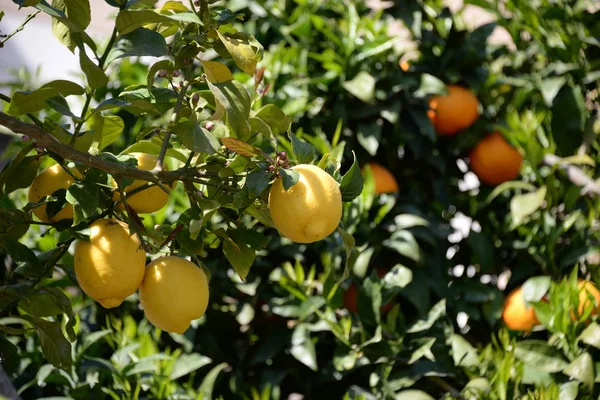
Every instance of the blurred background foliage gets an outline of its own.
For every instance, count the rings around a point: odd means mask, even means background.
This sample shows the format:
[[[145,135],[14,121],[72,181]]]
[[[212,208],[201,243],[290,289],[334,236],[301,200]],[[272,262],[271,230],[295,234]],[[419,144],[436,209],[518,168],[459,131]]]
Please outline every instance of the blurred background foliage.
[[[255,227],[270,237],[269,245],[259,254],[246,281],[242,282],[217,249],[208,247],[205,262],[212,273],[210,310],[183,335],[162,333],[147,323],[134,300],[108,311],[83,296],[74,284],[72,260],[67,253],[60,264],[64,273],[50,284],[68,292],[77,319],[72,370],[55,369],[41,354],[37,335],[5,329],[0,339],[0,358],[23,398],[290,399],[555,399],[596,398],[599,394],[600,325],[569,317],[578,302],[576,280],[587,277],[599,283],[598,193],[573,183],[560,166],[576,165],[589,176],[598,176],[599,147],[600,17],[592,1],[578,0],[470,0],[466,2],[489,11],[498,21],[470,29],[461,11],[452,12],[438,0],[407,1],[374,10],[372,2],[294,0],[229,0],[225,6],[244,17],[238,28],[254,35],[265,48],[263,96],[256,106],[274,103],[292,117],[297,136],[313,144],[320,154],[342,155],[347,169],[355,155],[362,166],[373,160],[390,170],[400,187],[397,193],[375,194],[374,174],[365,173],[365,191],[352,203],[345,206],[343,224],[356,241],[357,259],[349,279],[338,286],[335,275],[346,259],[340,236],[307,246],[294,244],[271,229]],[[480,183],[469,167],[469,152],[482,138],[497,130],[525,156],[519,179],[493,187]],[[454,137],[439,137],[427,115],[429,97],[445,93],[447,84],[461,84],[476,93],[483,112],[477,122]],[[527,334],[507,330],[500,321],[505,294],[525,283],[526,298],[532,301],[544,327]],[[133,58],[112,69],[111,96],[145,80],[148,66]],[[140,133],[157,123],[122,110],[118,114],[125,122],[125,134],[107,150],[116,153],[133,144]],[[189,207],[183,193],[175,191],[166,208],[144,220],[147,226],[175,223]],[[61,241],[60,235],[33,225],[21,242],[40,252],[49,252]],[[508,45],[488,42],[497,27],[505,28],[512,40]],[[0,281],[6,280],[17,264],[4,256],[5,269],[0,269]],[[14,140],[2,156],[11,159],[24,144]],[[25,191],[16,191],[8,201],[25,204]],[[559,164],[550,165],[544,155],[563,156]],[[235,76],[252,88],[253,80],[241,74]],[[348,312],[348,296],[354,296],[355,311]],[[28,80],[20,76],[18,89],[27,89]]]

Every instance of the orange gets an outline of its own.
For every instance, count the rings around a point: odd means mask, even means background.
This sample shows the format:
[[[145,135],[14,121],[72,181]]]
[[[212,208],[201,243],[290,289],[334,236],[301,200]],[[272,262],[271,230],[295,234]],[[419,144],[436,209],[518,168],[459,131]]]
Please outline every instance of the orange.
[[[448,94],[444,96],[434,96],[429,101],[429,110],[427,114],[434,126],[438,134],[444,136],[450,136],[454,135],[475,123],[479,116],[479,112],[478,108],[479,104],[477,97],[469,90],[460,86],[454,85],[448,85]]]
[[[478,143],[472,151],[470,155],[471,168],[481,181],[490,185],[497,185],[516,178],[520,170],[523,158],[516,148],[510,145],[499,132],[494,132],[486,137]]]
[[[407,72],[409,70],[410,66],[409,62],[405,60],[401,60],[400,62],[399,60],[399,67],[400,67],[402,71]]]
[[[505,299],[502,318],[508,328],[512,330],[530,331],[535,325],[540,324],[535,314],[533,306],[528,306],[523,298],[522,287],[519,287],[512,291]]]
[[[369,162],[368,164],[373,174],[375,182],[375,193],[376,195],[384,193],[393,193],[399,190],[398,184],[393,174],[386,168],[379,164],[375,162]]]
[[[343,302],[345,307],[350,313],[354,314],[358,313],[357,305],[358,289],[355,283],[353,282],[344,293]],[[380,309],[382,313],[388,312],[393,306],[392,302],[388,302],[387,304],[382,305]],[[386,275],[387,271],[382,268],[378,268],[377,273],[380,278],[382,278]]]
[[[594,301],[593,308],[591,315],[596,315],[600,310],[600,292],[597,287],[593,282],[581,279],[578,281],[579,297],[578,315],[582,315],[586,309],[590,306],[590,302]],[[575,315],[572,315],[572,319],[575,319]]]

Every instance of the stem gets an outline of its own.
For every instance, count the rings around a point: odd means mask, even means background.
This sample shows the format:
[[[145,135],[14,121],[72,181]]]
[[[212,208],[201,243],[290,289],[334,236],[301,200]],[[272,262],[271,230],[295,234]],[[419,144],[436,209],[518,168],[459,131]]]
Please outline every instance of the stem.
[[[14,36],[14,35],[23,30],[24,26],[30,21],[37,16],[40,12],[39,10],[32,14],[29,14],[22,24],[13,32],[6,37],[0,41],[0,48],[3,47],[4,43]]]
[[[86,101],[84,105],[80,116],[81,120],[77,125],[73,135],[70,141],[70,145],[73,147],[81,130],[85,121],[85,118],[93,96],[95,90],[93,89],[86,94]],[[108,55],[112,48],[116,40],[117,34],[117,29],[115,25],[108,43],[98,63],[99,68],[103,70]],[[79,50],[84,51],[83,48]]]
[[[162,145],[157,161],[156,165],[153,171],[158,172],[163,170],[163,163],[172,133],[171,131],[167,131],[163,141]],[[179,116],[179,113],[183,104],[183,101],[189,85],[189,81],[185,80],[178,97],[171,120],[171,124],[177,121]]]
[[[65,253],[67,252],[70,245],[75,239],[71,238],[64,243],[60,246],[62,247],[56,256],[49,260],[44,269],[43,273],[31,283],[30,287],[33,288],[49,273],[51,269],[55,267],[55,266]]]

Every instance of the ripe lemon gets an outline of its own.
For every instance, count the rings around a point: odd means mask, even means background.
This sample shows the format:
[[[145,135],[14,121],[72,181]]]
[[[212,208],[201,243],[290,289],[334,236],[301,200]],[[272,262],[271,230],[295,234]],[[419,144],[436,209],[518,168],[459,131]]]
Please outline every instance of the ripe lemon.
[[[590,315],[596,315],[600,310],[600,292],[594,283],[580,279],[578,282],[579,295],[579,299],[578,314],[582,315],[587,308],[591,306],[593,307],[592,311]],[[575,319],[575,315],[572,315],[572,318]]]
[[[138,213],[151,213],[159,210],[166,205],[170,196],[159,187],[155,185],[136,193],[131,196],[127,196],[127,204],[133,208]],[[152,170],[156,165],[158,156],[142,153],[134,152],[130,154],[136,158],[138,162],[137,168],[141,170]],[[132,184],[124,188],[125,194],[149,182],[141,180],[135,180]],[[121,199],[120,192],[114,191],[113,200],[117,201]],[[113,184],[116,188],[117,183],[113,180]]]
[[[520,170],[522,164],[523,158],[517,149],[511,146],[500,133],[494,132],[486,137],[477,144],[470,154],[470,162],[471,168],[481,181],[490,185],[497,185],[516,178]]]
[[[446,136],[454,135],[472,125],[478,119],[479,115],[478,107],[479,103],[477,97],[469,90],[463,87],[455,85],[448,85],[448,94],[444,96],[435,96],[430,99],[429,104],[430,109],[427,114],[439,135]]]
[[[35,179],[30,186],[28,193],[28,201],[32,203],[36,203],[60,189],[68,189],[74,183],[75,179],[59,164],[55,164],[43,170]],[[65,203],[62,209],[51,218],[48,217],[47,210],[47,204],[43,204],[37,207],[32,210],[39,220],[45,222],[56,222],[65,219],[73,219],[73,209],[71,204]],[[75,168],[71,168],[71,173],[77,177],[82,177]]]
[[[125,298],[135,292],[144,278],[146,254],[140,247],[141,242],[137,235],[130,235],[129,225],[116,219],[100,219],[90,225],[90,242],[78,240],[74,252],[74,267],[78,283],[86,294],[101,304],[104,308],[111,308],[119,306]]]
[[[140,300],[147,319],[155,326],[164,331],[182,334],[189,328],[191,321],[201,317],[206,311],[208,304],[209,292],[208,279],[203,270],[188,260],[174,256],[169,256],[156,259],[147,265],[143,281],[139,289]]]
[[[375,194],[390,193],[396,193],[399,189],[398,184],[393,174],[386,168],[379,164],[375,162],[371,162],[367,164],[369,165],[373,174],[375,182]]]
[[[276,179],[270,191],[268,202],[273,222],[280,233],[296,243],[310,243],[321,240],[331,234],[338,226],[342,213],[342,198],[338,183],[325,171],[315,165],[301,164],[291,168],[299,173],[299,181],[287,191],[284,189],[281,178]]]
[[[528,306],[524,300],[522,287],[519,287],[512,291],[505,299],[502,318],[509,329],[514,330],[530,331],[535,325],[540,324],[535,314],[533,306]]]

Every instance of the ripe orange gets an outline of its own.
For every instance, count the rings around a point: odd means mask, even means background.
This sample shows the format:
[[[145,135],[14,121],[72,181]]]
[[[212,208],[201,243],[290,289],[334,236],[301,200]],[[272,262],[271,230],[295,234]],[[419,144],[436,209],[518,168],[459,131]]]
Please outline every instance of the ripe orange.
[[[398,184],[393,174],[386,168],[379,164],[375,162],[369,162],[368,164],[373,174],[375,182],[375,193],[376,195],[384,193],[393,193],[399,190]]]
[[[535,314],[534,308],[531,306],[528,307],[523,297],[522,287],[519,287],[512,291],[505,299],[502,318],[508,328],[514,330],[530,331],[535,325],[540,324]]]
[[[578,282],[579,294],[579,298],[578,315],[582,315],[585,310],[590,306],[590,302],[594,302],[592,311],[591,315],[597,315],[600,311],[600,292],[597,287],[593,282],[580,279]],[[572,319],[575,319],[575,315],[572,315]],[[593,297],[596,300],[592,300]]]
[[[454,135],[473,124],[479,118],[479,112],[478,107],[479,103],[477,97],[469,90],[463,87],[455,85],[448,85],[448,94],[444,96],[434,96],[429,101],[429,110],[427,114],[434,126],[438,134],[444,136],[450,136]]]
[[[353,282],[344,293],[343,302],[345,307],[350,313],[354,314],[358,313],[357,303],[358,291],[357,285]],[[393,306],[392,302],[388,302],[388,303],[381,306],[380,309],[382,313],[388,312]],[[382,278],[386,275],[387,271],[382,268],[378,268],[377,271],[378,277]]]
[[[408,71],[410,67],[410,63],[408,61],[404,60],[400,60],[399,63],[399,67],[400,67],[402,71],[406,72]]]
[[[518,174],[520,170],[523,158],[519,151],[509,144],[500,133],[494,132],[479,142],[471,152],[470,156],[471,168],[481,181],[490,185],[496,185],[514,179]]]

